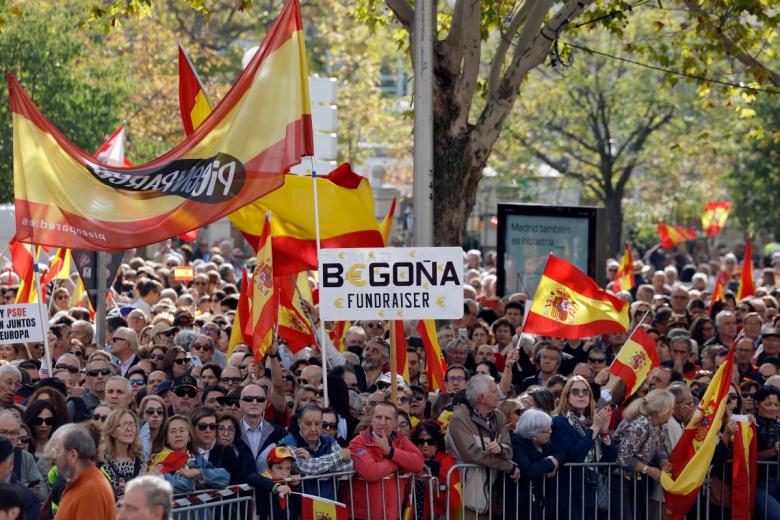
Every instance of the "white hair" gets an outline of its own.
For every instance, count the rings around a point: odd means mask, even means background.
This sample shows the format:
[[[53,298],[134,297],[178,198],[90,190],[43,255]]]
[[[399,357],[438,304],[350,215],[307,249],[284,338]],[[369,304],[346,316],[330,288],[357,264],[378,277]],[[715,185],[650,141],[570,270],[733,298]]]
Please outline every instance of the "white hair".
[[[152,508],[158,506],[163,506],[163,511],[162,518],[166,519],[170,518],[173,504],[173,489],[170,483],[159,476],[151,475],[145,475],[134,478],[126,484],[125,494],[136,488],[140,488],[143,492],[147,501],[148,507]]]
[[[546,431],[551,427],[552,419],[548,414],[541,410],[535,409],[529,409],[524,412],[517,424],[515,432],[523,438],[529,440],[533,439]]]
[[[480,374],[474,376],[469,380],[467,389],[466,390],[466,398],[472,405],[472,406],[476,404],[479,396],[487,394],[491,390],[492,386],[490,385],[496,385],[495,381],[489,376]]]

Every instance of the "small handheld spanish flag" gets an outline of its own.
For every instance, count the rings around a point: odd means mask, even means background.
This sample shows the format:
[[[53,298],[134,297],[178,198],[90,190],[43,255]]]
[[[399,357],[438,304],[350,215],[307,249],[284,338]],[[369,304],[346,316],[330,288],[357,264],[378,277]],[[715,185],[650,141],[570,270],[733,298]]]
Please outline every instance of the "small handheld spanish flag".
[[[715,236],[719,234],[724,227],[732,206],[732,203],[728,201],[713,201],[705,203],[705,210],[702,216],[702,226],[705,236]]]
[[[635,284],[635,276],[633,264],[633,260],[630,245],[626,241],[624,254],[612,285],[612,290],[615,292],[619,292],[623,290],[630,290],[634,288]]]
[[[307,494],[301,494],[302,498],[302,503],[301,516],[302,520],[319,520],[323,519],[336,520],[348,520],[349,514],[346,505],[342,503]]]
[[[562,338],[575,339],[590,337],[603,334],[627,332],[629,323],[628,303],[601,289],[596,282],[571,264],[550,254],[522,331],[529,333]]]
[[[646,331],[640,328],[636,328],[619,352],[609,367],[609,372],[624,381],[627,389],[625,397],[626,401],[644,383],[650,372],[660,364],[660,359],[656,351],[656,342]]]

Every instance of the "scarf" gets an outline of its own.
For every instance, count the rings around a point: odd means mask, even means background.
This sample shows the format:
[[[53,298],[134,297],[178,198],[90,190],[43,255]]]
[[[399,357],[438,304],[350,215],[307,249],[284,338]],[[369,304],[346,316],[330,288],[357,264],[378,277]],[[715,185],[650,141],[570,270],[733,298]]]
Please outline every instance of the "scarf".
[[[588,430],[585,423],[587,418],[578,414],[575,410],[571,410],[567,413],[566,418],[569,423],[579,435],[584,436],[589,435]],[[602,456],[600,442],[597,438],[592,447],[588,452],[584,461],[582,462],[591,463],[596,463],[600,461]]]

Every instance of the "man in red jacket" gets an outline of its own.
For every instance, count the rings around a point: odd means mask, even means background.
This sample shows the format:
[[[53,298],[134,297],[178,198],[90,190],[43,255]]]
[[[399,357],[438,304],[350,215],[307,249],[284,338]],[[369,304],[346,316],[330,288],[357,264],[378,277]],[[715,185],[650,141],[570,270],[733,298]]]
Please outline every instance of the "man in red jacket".
[[[371,426],[352,440],[349,446],[357,475],[352,484],[352,498],[353,510],[354,518],[365,520],[396,520],[401,517],[398,507],[400,490],[407,488],[407,479],[399,479],[399,473],[418,473],[422,471],[424,462],[423,456],[417,447],[401,433],[396,431],[397,416],[398,410],[394,404],[386,402],[376,404],[372,415]]]

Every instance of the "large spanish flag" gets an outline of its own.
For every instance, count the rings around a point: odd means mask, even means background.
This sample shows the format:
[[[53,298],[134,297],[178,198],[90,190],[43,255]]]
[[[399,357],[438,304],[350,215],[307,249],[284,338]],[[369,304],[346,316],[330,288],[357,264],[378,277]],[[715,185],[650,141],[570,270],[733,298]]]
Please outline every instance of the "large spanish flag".
[[[345,504],[311,495],[301,494],[302,498],[301,507],[301,520],[346,520],[350,517]]]
[[[623,290],[631,290],[635,285],[635,277],[632,254],[630,246],[626,241],[624,254],[612,285],[612,290],[615,292],[619,292]]]
[[[679,244],[688,240],[692,240],[696,238],[696,234],[695,230],[689,228],[685,229],[679,226],[673,226],[666,224],[659,223],[657,226],[657,231],[659,235],[661,246],[664,248],[669,249]]]
[[[260,48],[223,100],[200,126],[177,147],[147,164],[126,168],[104,164],[80,149],[57,130],[44,116],[12,75],[8,74],[9,93],[14,129],[14,183],[16,203],[17,236],[20,241],[53,246],[109,251],[155,243],[214,221],[250,203],[282,185],[285,172],[305,156],[314,153],[303,29],[298,0],[288,0]]]
[[[278,302],[275,296],[270,231],[270,222],[271,218],[270,214],[265,217],[265,222],[261,236],[251,283],[251,309],[248,316],[248,329],[252,334],[245,334],[245,338],[253,353],[256,361],[262,359],[273,341],[274,327],[277,321],[278,313]]]
[[[597,283],[571,264],[553,255],[550,255],[533,299],[530,311],[523,327],[524,332],[571,339],[585,338],[602,334],[626,332],[629,324],[629,304],[600,288]]]
[[[30,250],[34,248],[18,241],[16,234],[10,241],[9,248],[12,260],[12,269],[18,275],[20,280],[15,303],[37,303],[37,292],[35,291],[34,274],[34,264],[36,260]]]
[[[707,475],[719,437],[728,402],[729,385],[732,378],[734,353],[736,343],[741,337],[740,335],[731,347],[725,361],[721,364],[699,403],[697,408],[668,459],[673,465],[672,473],[661,473],[661,483],[664,490],[669,520],[682,520],[696,499],[697,493]]]
[[[429,382],[429,390],[433,391],[445,389],[444,375],[447,369],[447,365],[439,345],[437,333],[434,320],[420,320],[417,325],[416,329],[424,345],[426,362],[426,366]]]
[[[714,236],[719,234],[724,227],[733,203],[726,201],[713,201],[705,203],[705,209],[701,218],[702,222],[702,226],[705,236]]]
[[[616,356],[609,368],[610,372],[625,382],[627,388],[625,401],[643,384],[650,372],[660,364],[660,359],[656,351],[656,342],[646,331],[640,328],[636,328]]]
[[[753,516],[756,495],[757,481],[757,433],[755,425],[751,423],[745,414],[734,418],[739,428],[733,437],[733,454],[731,499],[732,505],[732,520],[750,520]]]
[[[250,244],[256,246],[259,229],[258,216],[270,210],[274,216],[272,227],[275,272],[276,276],[295,274],[301,271],[317,269],[313,189],[311,177],[288,174],[282,187],[230,215],[230,220],[244,235]],[[316,178],[319,203],[321,248],[384,247],[383,231],[374,214],[373,194],[367,179],[353,172],[349,164],[343,164],[325,176]]]
[[[740,301],[744,298],[755,295],[755,289],[753,277],[752,254],[752,238],[748,238],[745,253],[737,296],[737,301]]]

